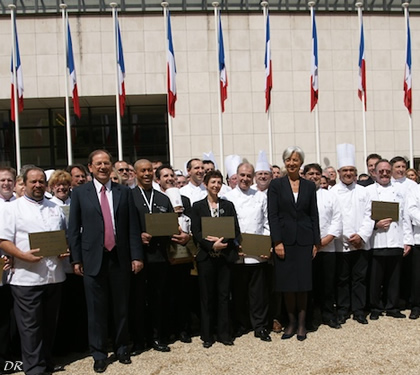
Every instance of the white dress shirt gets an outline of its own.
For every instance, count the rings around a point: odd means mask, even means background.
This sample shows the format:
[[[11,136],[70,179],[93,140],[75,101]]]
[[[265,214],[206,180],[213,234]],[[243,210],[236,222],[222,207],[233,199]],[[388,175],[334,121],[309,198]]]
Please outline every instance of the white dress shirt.
[[[191,183],[191,180],[189,183],[180,189],[180,193],[190,199],[191,206],[196,202],[203,199],[207,196],[207,192],[206,188],[204,184],[197,186]]]

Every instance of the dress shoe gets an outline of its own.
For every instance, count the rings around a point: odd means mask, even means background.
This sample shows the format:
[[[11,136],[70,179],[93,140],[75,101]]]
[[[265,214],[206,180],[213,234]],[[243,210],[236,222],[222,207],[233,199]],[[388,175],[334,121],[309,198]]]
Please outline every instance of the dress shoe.
[[[332,318],[334,319],[324,320],[323,319],[323,324],[327,325],[331,328],[337,329],[341,328],[341,324],[336,320],[338,319]]]
[[[187,332],[183,331],[182,331],[179,336],[180,341],[184,343],[191,343],[192,341],[191,337]]]
[[[247,329],[243,327],[239,327],[236,331],[235,333],[235,337],[240,337],[249,333],[249,329]]]
[[[49,365],[46,367],[46,371],[52,373],[63,371],[65,371],[65,366],[61,365]]]
[[[154,340],[152,343],[152,348],[157,351],[164,352],[169,352],[170,350],[169,346],[168,346],[159,340]]]
[[[358,323],[363,324],[368,324],[368,322],[365,316],[363,315],[354,315],[353,318],[354,321],[355,319]]]
[[[339,315],[337,320],[339,324],[345,324],[347,320],[348,318],[349,320],[350,315],[346,314],[347,315]]]
[[[130,354],[131,356],[135,356],[139,355],[145,351],[146,351],[146,349],[144,345],[138,345],[134,344],[132,348]]]
[[[257,338],[260,338],[262,341],[271,342],[271,338],[267,330],[265,329],[263,329],[257,332],[257,331],[254,332],[254,336]]]
[[[381,312],[376,311],[372,311],[370,315],[370,320],[378,320],[380,316],[383,316]]]
[[[409,317],[409,319],[413,319],[414,320],[419,318],[420,316],[420,310],[418,309],[413,309],[410,314]]]
[[[280,333],[282,330],[282,326],[280,322],[276,319],[273,320],[273,324],[272,331],[275,333]]]
[[[386,316],[389,316],[394,318],[398,318],[403,319],[401,318],[406,318],[406,315],[401,313],[400,311],[388,311],[387,313],[386,311]]]
[[[220,341],[223,345],[228,346],[233,346],[234,344],[234,342],[233,341],[228,339],[229,340],[222,340]]]
[[[125,353],[119,354],[118,353],[117,358],[120,363],[125,364],[131,364],[132,362],[130,356],[131,355],[127,352],[123,352]]]
[[[207,349],[211,347],[213,344],[213,342],[208,341],[204,341],[203,343],[203,347]]]
[[[302,341],[306,340],[307,336],[306,332],[304,335],[297,335],[297,340]]]
[[[106,360],[96,360],[95,359],[93,368],[96,373],[101,373],[105,372],[107,368],[107,364]]]

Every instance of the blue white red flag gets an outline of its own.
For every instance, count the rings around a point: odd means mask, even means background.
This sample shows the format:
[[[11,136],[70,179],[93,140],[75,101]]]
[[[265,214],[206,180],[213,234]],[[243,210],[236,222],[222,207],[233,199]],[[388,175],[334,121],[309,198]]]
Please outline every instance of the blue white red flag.
[[[224,103],[227,98],[227,93],[228,81],[225,63],[225,59],[224,48],[222,28],[221,16],[219,11],[219,23],[218,40],[219,44],[218,48],[219,48],[218,54],[219,60],[219,66],[220,88],[220,92],[221,98],[220,96],[222,112],[226,109],[224,107]]]
[[[19,47],[17,31],[16,23],[16,19],[14,17],[14,24],[15,40],[14,42],[16,50],[16,60],[15,64],[16,74],[16,81],[18,100],[18,111],[22,112],[24,107],[23,96],[24,89],[23,82],[23,77],[21,63]],[[13,72],[13,50],[12,48],[11,67],[11,120],[15,121],[16,116],[15,115],[15,99],[14,101],[15,93],[15,88],[14,86],[15,82],[15,78]]]
[[[405,68],[404,89],[404,103],[410,114],[412,113],[412,83],[411,64],[412,60],[411,55],[411,36],[409,23],[409,19],[408,10],[407,11],[407,16],[406,20],[407,24],[407,35],[406,58]]]
[[[67,38],[67,68],[68,68],[71,81],[73,107],[75,115],[79,118],[81,117],[81,113],[80,109],[78,93],[77,84],[76,74],[74,62],[72,43],[72,41],[69,22],[67,18],[67,29],[68,33]]]
[[[266,104],[265,109],[267,113],[270,106],[271,102],[272,78],[272,66],[271,53],[270,30],[269,15],[267,11],[266,28],[266,38],[265,61],[265,73],[266,77],[265,88],[265,94]]]
[[[315,17],[315,10],[312,10],[312,47],[311,70],[311,112],[316,105],[318,101],[318,54],[317,35]]]
[[[167,17],[167,38],[168,42],[167,43],[168,47],[167,56],[167,76],[168,98],[168,111],[171,116],[175,118],[175,103],[177,99],[176,82],[176,68],[174,51],[172,37],[171,24],[170,17],[170,13],[168,10]]]
[[[118,80],[119,100],[120,114],[122,118],[124,116],[125,106],[125,82],[124,84],[125,76],[125,68],[123,52],[122,42],[119,24],[118,17],[116,14],[116,21],[117,43],[117,54],[118,76]]]
[[[362,99],[364,103],[365,112],[367,108],[366,101],[366,68],[364,48],[364,35],[363,20],[361,23],[360,35],[359,58],[359,72],[358,95],[361,101]]]

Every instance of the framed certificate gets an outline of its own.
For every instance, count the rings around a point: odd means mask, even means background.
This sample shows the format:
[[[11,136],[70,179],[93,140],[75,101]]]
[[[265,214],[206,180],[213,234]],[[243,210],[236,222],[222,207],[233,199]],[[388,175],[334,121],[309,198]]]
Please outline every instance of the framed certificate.
[[[197,252],[197,249],[192,239],[191,238],[185,246],[173,243],[169,246],[168,255],[169,262],[172,264],[176,264],[191,263],[194,261],[194,256]]]
[[[33,249],[39,248],[41,250],[34,255],[38,256],[49,257],[56,256],[66,253],[68,248],[64,229],[56,231],[41,232],[33,233],[29,233],[30,248]]]
[[[179,233],[178,214],[176,213],[154,213],[150,214],[145,214],[146,232],[153,236],[159,237],[160,236],[171,236]]]
[[[202,223],[202,237],[205,238],[208,236],[214,236],[219,238],[224,236],[224,239],[233,239],[236,237],[235,234],[234,217],[230,216],[224,217],[201,217]]]
[[[372,220],[378,221],[383,219],[390,218],[394,221],[398,221],[399,219],[399,204],[400,203],[396,202],[373,201],[372,202],[372,209],[371,216]]]
[[[241,244],[242,250],[241,250],[244,254],[252,256],[258,256],[265,255],[270,256],[270,251],[272,243],[270,238],[272,237],[265,235],[242,233],[242,240]]]

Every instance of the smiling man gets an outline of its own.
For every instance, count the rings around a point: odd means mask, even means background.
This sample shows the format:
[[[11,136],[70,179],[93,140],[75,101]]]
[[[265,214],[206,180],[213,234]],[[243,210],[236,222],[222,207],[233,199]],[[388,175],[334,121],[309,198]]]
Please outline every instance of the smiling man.
[[[338,282],[337,287],[337,301],[338,323],[344,324],[353,312],[353,319],[362,324],[368,324],[364,311],[366,300],[366,280],[369,258],[369,242],[373,229],[373,222],[371,218],[371,199],[365,188],[356,184],[357,172],[355,161],[355,147],[351,144],[339,144],[337,148],[338,170],[340,181],[330,190],[337,198],[342,218],[342,234],[336,240]]]
[[[195,158],[188,161],[186,168],[188,173],[190,177],[190,180],[188,184],[180,189],[181,194],[189,198],[192,206],[195,202],[204,198],[207,194],[206,189],[203,183],[204,176],[205,172],[204,168],[203,163],[200,159]]]

